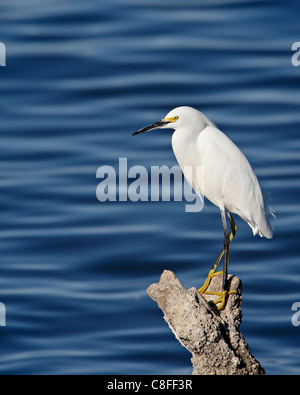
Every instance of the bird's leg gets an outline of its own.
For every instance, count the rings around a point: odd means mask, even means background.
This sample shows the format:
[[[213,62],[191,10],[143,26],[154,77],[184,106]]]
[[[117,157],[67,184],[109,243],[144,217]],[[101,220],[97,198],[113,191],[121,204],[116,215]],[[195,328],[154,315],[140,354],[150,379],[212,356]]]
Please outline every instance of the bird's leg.
[[[230,212],[226,212],[229,218],[231,226],[231,231],[229,235],[228,236],[227,229],[226,218],[222,216],[223,225],[224,231],[224,243],[225,253],[224,262],[223,279],[222,290],[225,291],[227,290],[227,285],[228,269],[228,265],[230,249],[232,238],[230,241],[230,235],[233,234],[232,239],[236,233],[237,228],[235,224],[232,216]]]
[[[236,293],[236,291],[232,291],[228,292],[226,288],[227,288],[228,264],[229,257],[230,247],[231,242],[236,234],[237,228],[230,212],[227,212],[230,221],[231,227],[230,232],[228,235],[225,213],[224,211],[221,211],[223,227],[224,231],[224,245],[218,257],[208,275],[208,276],[203,286],[197,291],[201,294],[205,293],[206,294],[216,295],[220,297],[214,301],[215,304],[220,303],[222,304],[218,307],[218,311],[224,308],[226,300],[226,296],[230,294]],[[222,292],[206,292],[209,285],[212,277],[219,275],[219,274],[223,274]],[[216,272],[217,269],[223,257],[224,255],[224,270]]]
[[[226,220],[225,211],[221,210],[222,221],[223,225],[224,233],[224,265],[223,272],[222,291],[221,293],[215,292],[214,294],[218,296],[220,296],[213,302],[217,305],[219,302],[218,310],[222,310],[224,307],[226,303],[226,299],[228,295],[232,294],[236,294],[237,292],[236,290],[228,292],[228,285],[227,281],[228,275],[228,267],[230,247],[230,243],[231,243],[229,235],[227,229],[227,224]],[[234,223],[233,219],[230,213],[228,211],[228,214],[233,231],[236,231],[236,227]]]
[[[222,274],[222,271],[220,271],[216,272],[217,269],[224,255],[224,247],[223,247],[219,255],[212,268],[209,272],[207,277],[204,283],[200,289],[197,291],[201,294],[206,293],[206,291],[210,284],[212,278],[220,274]]]
[[[202,287],[197,291],[200,293],[204,293],[207,289],[210,283],[212,277],[223,273],[222,271],[216,272],[217,269],[224,255],[225,251],[224,245],[218,257],[209,273],[207,278],[205,282]],[[237,228],[232,217],[230,213],[228,211],[229,220],[230,218],[231,228],[229,238],[230,244],[236,234]]]

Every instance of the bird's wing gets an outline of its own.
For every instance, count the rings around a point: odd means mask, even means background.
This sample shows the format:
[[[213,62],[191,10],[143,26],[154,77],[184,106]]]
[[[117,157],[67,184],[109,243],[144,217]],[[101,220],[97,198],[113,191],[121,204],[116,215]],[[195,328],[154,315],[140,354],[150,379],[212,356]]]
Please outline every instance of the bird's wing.
[[[197,148],[199,160],[199,164],[203,166],[204,194],[212,203],[233,213],[237,214],[247,222],[252,229],[254,233],[258,233],[267,237],[271,237],[271,228],[265,210],[263,198],[257,178],[253,170],[246,157],[234,143],[223,133],[215,127],[209,126],[199,134],[197,141]]]

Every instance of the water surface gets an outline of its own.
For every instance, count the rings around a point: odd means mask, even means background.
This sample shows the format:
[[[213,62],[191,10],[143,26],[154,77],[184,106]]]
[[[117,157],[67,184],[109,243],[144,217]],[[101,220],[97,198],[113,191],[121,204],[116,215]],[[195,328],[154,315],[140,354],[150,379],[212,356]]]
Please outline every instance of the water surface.
[[[292,325],[292,304],[300,300],[299,236],[300,232],[300,118],[299,103],[300,69],[291,65],[291,44],[300,40],[299,5],[296,1],[219,0],[201,1],[112,0],[63,1],[12,0],[2,7],[0,40],[7,46],[7,67],[0,68],[1,90],[0,117],[1,121],[0,234],[0,299],[7,307],[7,326],[0,329],[0,374],[191,374],[190,354],[177,342],[162,318],[162,314],[144,290],[152,283],[157,282],[163,269],[172,269],[186,287],[201,285],[222,244],[223,233],[218,209],[208,202],[201,213],[185,213],[185,202],[99,202],[96,197],[98,166],[117,166],[120,157],[128,158],[128,166],[176,165],[170,145],[171,132],[154,132],[132,139],[132,132],[161,118],[172,108],[181,105],[192,105],[204,112],[244,151],[256,172],[269,203],[277,215],[273,240],[253,238],[250,228],[238,219],[238,233],[231,250],[230,272],[240,276],[243,282],[243,332],[253,353],[269,374],[300,374],[300,328]]]

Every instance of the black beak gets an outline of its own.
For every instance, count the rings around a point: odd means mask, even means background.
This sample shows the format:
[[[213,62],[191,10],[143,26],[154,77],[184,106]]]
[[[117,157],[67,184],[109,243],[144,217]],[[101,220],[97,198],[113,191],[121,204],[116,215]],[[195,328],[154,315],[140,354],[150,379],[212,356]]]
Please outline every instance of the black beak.
[[[168,122],[162,120],[155,123],[145,127],[139,130],[134,133],[133,132],[133,136],[152,130],[159,128],[167,124]]]

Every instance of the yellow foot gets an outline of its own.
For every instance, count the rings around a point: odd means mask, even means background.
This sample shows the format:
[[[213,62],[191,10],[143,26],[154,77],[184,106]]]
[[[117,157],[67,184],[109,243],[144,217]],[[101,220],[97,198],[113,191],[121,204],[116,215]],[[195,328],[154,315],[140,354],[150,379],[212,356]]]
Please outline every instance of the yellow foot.
[[[222,310],[225,307],[227,296],[233,294],[237,294],[237,290],[229,291],[229,292],[225,290],[226,291],[219,292],[215,292],[213,291],[209,292],[205,292],[205,294],[218,296],[218,297],[215,301],[214,299],[214,304],[216,305],[221,302],[220,306],[217,307],[218,311]]]
[[[198,291],[200,294],[215,295],[219,297],[214,301],[215,306],[219,303],[221,303],[219,307],[218,305],[218,311],[222,310],[225,306],[227,297],[228,296],[232,294],[237,294],[237,290],[229,291],[229,292],[225,290],[226,291],[219,292],[211,291],[207,291],[208,288],[210,284],[212,278],[220,274],[222,275],[223,273],[222,271],[216,272],[212,269],[209,273],[207,278],[205,282],[201,288]]]
[[[212,278],[220,274],[224,274],[223,273],[222,271],[216,272],[214,271],[216,270],[210,270],[210,272],[209,272],[206,280],[202,287],[197,291],[201,294],[205,293],[210,284]]]

